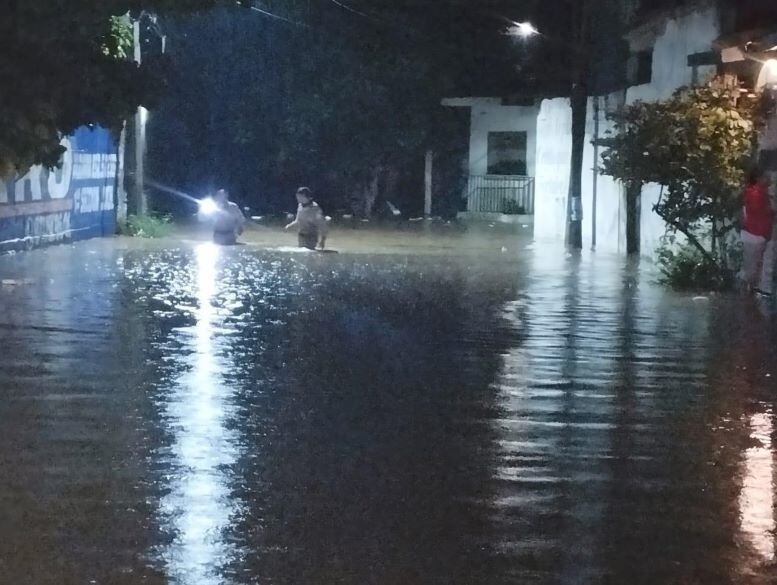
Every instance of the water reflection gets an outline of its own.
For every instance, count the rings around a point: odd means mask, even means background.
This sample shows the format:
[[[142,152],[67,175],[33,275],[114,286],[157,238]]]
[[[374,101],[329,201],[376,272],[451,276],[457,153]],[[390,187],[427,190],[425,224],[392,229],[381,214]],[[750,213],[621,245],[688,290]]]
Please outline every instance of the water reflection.
[[[0,290],[6,309],[0,332],[0,584],[31,585],[74,583],[214,585],[324,585],[689,584],[765,585],[774,581],[775,413],[777,342],[768,322],[743,310],[742,298],[713,297],[706,304],[665,292],[617,260],[534,249],[519,257],[486,250],[444,256],[347,254],[325,256],[244,249],[181,248],[115,250],[113,243],[52,250],[48,264],[35,254],[0,259],[0,269],[39,277],[35,285]]]
[[[772,440],[774,428],[773,413],[766,411],[750,416],[749,423],[753,445],[745,451],[743,483],[739,497],[742,531],[762,561],[772,561],[775,557],[775,542],[777,526],[775,522],[775,482],[774,455]]]
[[[196,249],[196,324],[176,330],[189,369],[179,379],[170,393],[165,416],[173,435],[172,453],[176,471],[173,475],[170,492],[162,501],[162,510],[169,516],[174,537],[172,542],[163,553],[169,576],[182,585],[207,585],[225,583],[220,570],[234,555],[233,547],[226,539],[224,533],[236,511],[236,505],[231,499],[228,484],[228,469],[236,460],[236,436],[226,427],[234,390],[223,381],[223,374],[229,368],[222,350],[227,330],[219,329],[221,318],[213,302],[217,287],[219,248],[210,244],[203,244]]]
[[[496,519],[503,533],[499,551],[524,569],[515,573],[524,582],[544,582],[555,575],[564,583],[600,582],[603,574],[602,541],[606,519],[607,489],[613,478],[609,463],[613,456],[613,413],[616,403],[617,358],[620,353],[618,329],[625,316],[618,306],[623,287],[621,270],[603,270],[593,261],[585,263],[581,257],[537,251],[533,261],[532,280],[517,300],[506,305],[504,315],[511,327],[522,334],[521,342],[506,353],[497,389],[503,415],[494,420],[499,437],[500,459],[494,475],[500,490],[494,503]],[[593,311],[593,295],[601,305]]]

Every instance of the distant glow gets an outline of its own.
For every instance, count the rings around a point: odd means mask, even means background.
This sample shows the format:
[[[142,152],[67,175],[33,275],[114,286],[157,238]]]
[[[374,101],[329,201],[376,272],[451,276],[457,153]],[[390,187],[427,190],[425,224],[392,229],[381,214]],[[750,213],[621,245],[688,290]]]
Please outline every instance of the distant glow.
[[[200,200],[199,205],[201,213],[206,215],[210,215],[215,214],[218,210],[218,206],[213,199],[208,197]]]
[[[777,59],[770,59],[765,61],[762,68],[755,87],[760,90],[766,87],[772,87],[777,85]]]
[[[765,62],[764,67],[767,75],[773,76],[777,76],[777,59],[770,59]]]
[[[507,34],[511,36],[517,36],[525,39],[539,34],[539,31],[529,22],[522,22],[520,23],[516,22],[508,29]]]

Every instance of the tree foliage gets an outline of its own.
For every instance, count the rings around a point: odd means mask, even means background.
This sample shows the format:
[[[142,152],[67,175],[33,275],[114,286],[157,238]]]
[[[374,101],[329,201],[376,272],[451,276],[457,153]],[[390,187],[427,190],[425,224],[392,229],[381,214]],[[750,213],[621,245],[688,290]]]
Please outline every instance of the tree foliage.
[[[141,103],[149,99],[157,85],[148,71],[141,70],[129,60],[132,40],[129,20],[122,16],[146,10],[159,11],[193,11],[212,7],[218,0],[12,0],[4,6],[0,26],[0,124],[0,177],[23,171],[33,164],[57,165],[61,155],[60,137],[85,124],[98,124],[114,130]]]
[[[740,194],[746,171],[751,163],[756,145],[759,120],[759,101],[743,97],[738,88],[725,86],[719,79],[706,86],[680,89],[669,100],[652,103],[639,102],[626,108],[614,117],[619,127],[617,132],[607,139],[607,148],[603,154],[603,172],[637,189],[646,184],[661,185],[661,195],[653,210],[666,222],[669,235],[682,234],[705,262],[715,264],[723,271],[726,267],[727,257],[726,242],[741,206]]]

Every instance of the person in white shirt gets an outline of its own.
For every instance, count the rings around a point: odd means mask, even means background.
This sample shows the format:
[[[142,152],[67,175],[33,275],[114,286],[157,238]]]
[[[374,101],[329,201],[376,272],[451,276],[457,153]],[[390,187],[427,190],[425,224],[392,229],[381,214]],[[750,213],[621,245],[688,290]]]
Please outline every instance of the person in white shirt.
[[[325,248],[328,229],[327,221],[319,205],[314,201],[311,189],[302,186],[296,193],[298,207],[295,220],[286,226],[286,230],[298,228],[298,242],[300,247],[312,250]]]
[[[206,212],[202,208],[199,214],[201,220],[211,222],[213,226],[213,240],[216,244],[228,246],[236,244],[238,236],[242,234],[246,221],[245,217],[238,205],[230,201],[226,190],[220,188],[213,198],[215,205],[215,210]]]

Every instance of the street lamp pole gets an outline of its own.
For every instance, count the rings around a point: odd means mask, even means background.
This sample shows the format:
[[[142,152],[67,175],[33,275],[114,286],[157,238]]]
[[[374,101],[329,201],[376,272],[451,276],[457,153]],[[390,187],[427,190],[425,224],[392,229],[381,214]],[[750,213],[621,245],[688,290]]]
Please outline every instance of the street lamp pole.
[[[147,213],[148,209],[145,191],[145,164],[146,142],[146,111],[143,106],[139,106],[135,115],[135,130],[134,134],[135,160],[133,195],[135,206],[134,213],[139,216]],[[141,24],[142,13],[133,22],[134,60],[139,67],[142,63]]]
[[[573,60],[573,69],[571,73],[570,104],[572,116],[571,138],[572,142],[566,215],[566,231],[565,238],[567,246],[573,249],[582,249],[582,222],[583,218],[582,199],[582,173],[585,144],[585,136],[588,96],[588,68],[589,46],[588,41],[590,24],[589,19],[593,8],[591,0],[580,0],[571,4],[570,8],[579,11],[576,20],[580,27],[574,31],[576,37],[570,41],[563,41],[559,39],[551,39],[574,51]],[[530,22],[512,22],[507,31],[508,35],[518,37],[525,40],[541,34]]]

